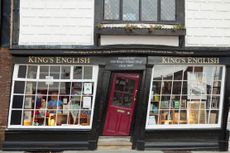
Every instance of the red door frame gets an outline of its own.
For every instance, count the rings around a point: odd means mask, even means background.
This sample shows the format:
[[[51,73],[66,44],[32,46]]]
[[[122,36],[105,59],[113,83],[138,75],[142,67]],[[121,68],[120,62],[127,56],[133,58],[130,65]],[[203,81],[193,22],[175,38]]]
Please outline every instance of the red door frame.
[[[135,98],[137,94],[137,90],[139,85],[140,75],[141,74],[135,73],[114,73],[112,77],[112,81],[109,95],[108,102],[106,117],[104,126],[103,135],[114,135],[112,136],[121,135],[129,135],[133,116],[135,107]],[[113,100],[115,92],[116,82],[117,78],[124,78],[126,79],[135,81],[133,89],[131,95],[132,93],[131,103],[130,107],[116,106],[113,105]]]

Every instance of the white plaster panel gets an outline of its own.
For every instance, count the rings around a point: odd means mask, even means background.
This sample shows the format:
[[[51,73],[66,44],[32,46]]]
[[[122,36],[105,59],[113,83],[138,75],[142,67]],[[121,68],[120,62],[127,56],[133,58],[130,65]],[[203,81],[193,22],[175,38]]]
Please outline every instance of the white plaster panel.
[[[230,32],[230,1],[228,0],[186,0],[185,3],[185,21],[187,34],[186,35],[186,46],[206,46],[225,47],[229,47],[230,45],[230,36],[229,38]]]
[[[154,45],[161,45],[174,46],[178,46],[179,42],[179,40],[177,36],[122,36],[106,35],[102,35],[101,38],[101,45],[109,45],[126,44],[137,44]]]
[[[65,1],[61,0],[38,0],[34,1],[30,0],[20,0],[20,10],[19,45],[93,45],[94,27],[94,0],[69,0]]]

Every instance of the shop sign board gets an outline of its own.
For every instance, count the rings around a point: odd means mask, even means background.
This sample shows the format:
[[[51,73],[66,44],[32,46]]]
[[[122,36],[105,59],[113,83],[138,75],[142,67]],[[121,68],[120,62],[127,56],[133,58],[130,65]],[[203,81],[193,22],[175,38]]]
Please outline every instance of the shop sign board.
[[[107,64],[106,67],[108,69],[144,69],[145,67],[146,62],[146,58],[144,57],[116,57],[109,59]]]
[[[60,56],[54,57],[47,57],[33,56],[29,56],[28,59],[28,63],[35,64],[33,63],[40,64],[89,64],[90,62],[90,58],[88,57],[58,57]]]
[[[148,60],[149,64],[162,64],[167,65],[176,64],[174,65],[181,64],[179,65],[188,64],[194,64],[201,65],[205,64],[209,65],[214,64],[220,64],[222,60],[218,57],[163,57],[165,56],[161,57],[156,57],[156,56],[154,57],[149,57]]]

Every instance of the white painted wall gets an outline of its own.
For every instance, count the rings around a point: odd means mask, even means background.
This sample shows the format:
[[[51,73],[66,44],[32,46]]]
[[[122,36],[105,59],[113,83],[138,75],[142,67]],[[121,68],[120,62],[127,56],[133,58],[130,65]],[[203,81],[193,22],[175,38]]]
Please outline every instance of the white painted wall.
[[[93,28],[94,24],[94,0],[20,0],[20,24],[19,41],[19,45],[93,45],[93,38],[94,32]]]
[[[102,35],[101,38],[101,45],[109,45],[126,44],[138,44],[155,45],[163,45],[174,46],[178,46],[179,42],[179,40],[177,36],[127,36],[123,36],[117,35],[118,36],[110,35]]]
[[[229,47],[230,45],[230,0],[186,0],[185,3],[186,4],[185,8],[185,16],[187,34],[186,35],[186,46],[191,46],[214,47]]]

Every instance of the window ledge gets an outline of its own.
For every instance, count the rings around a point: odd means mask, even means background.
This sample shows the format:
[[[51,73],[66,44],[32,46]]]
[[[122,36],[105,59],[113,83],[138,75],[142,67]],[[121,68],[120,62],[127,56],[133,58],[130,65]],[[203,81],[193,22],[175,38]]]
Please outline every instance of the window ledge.
[[[104,35],[149,35],[166,36],[182,36],[186,35],[186,29],[184,28],[178,29],[177,27],[173,26],[165,28],[166,27],[160,26],[155,26],[143,27],[139,27],[135,25],[128,25],[121,27],[107,27],[102,25],[98,25],[100,26],[97,26],[95,31],[97,34]]]

